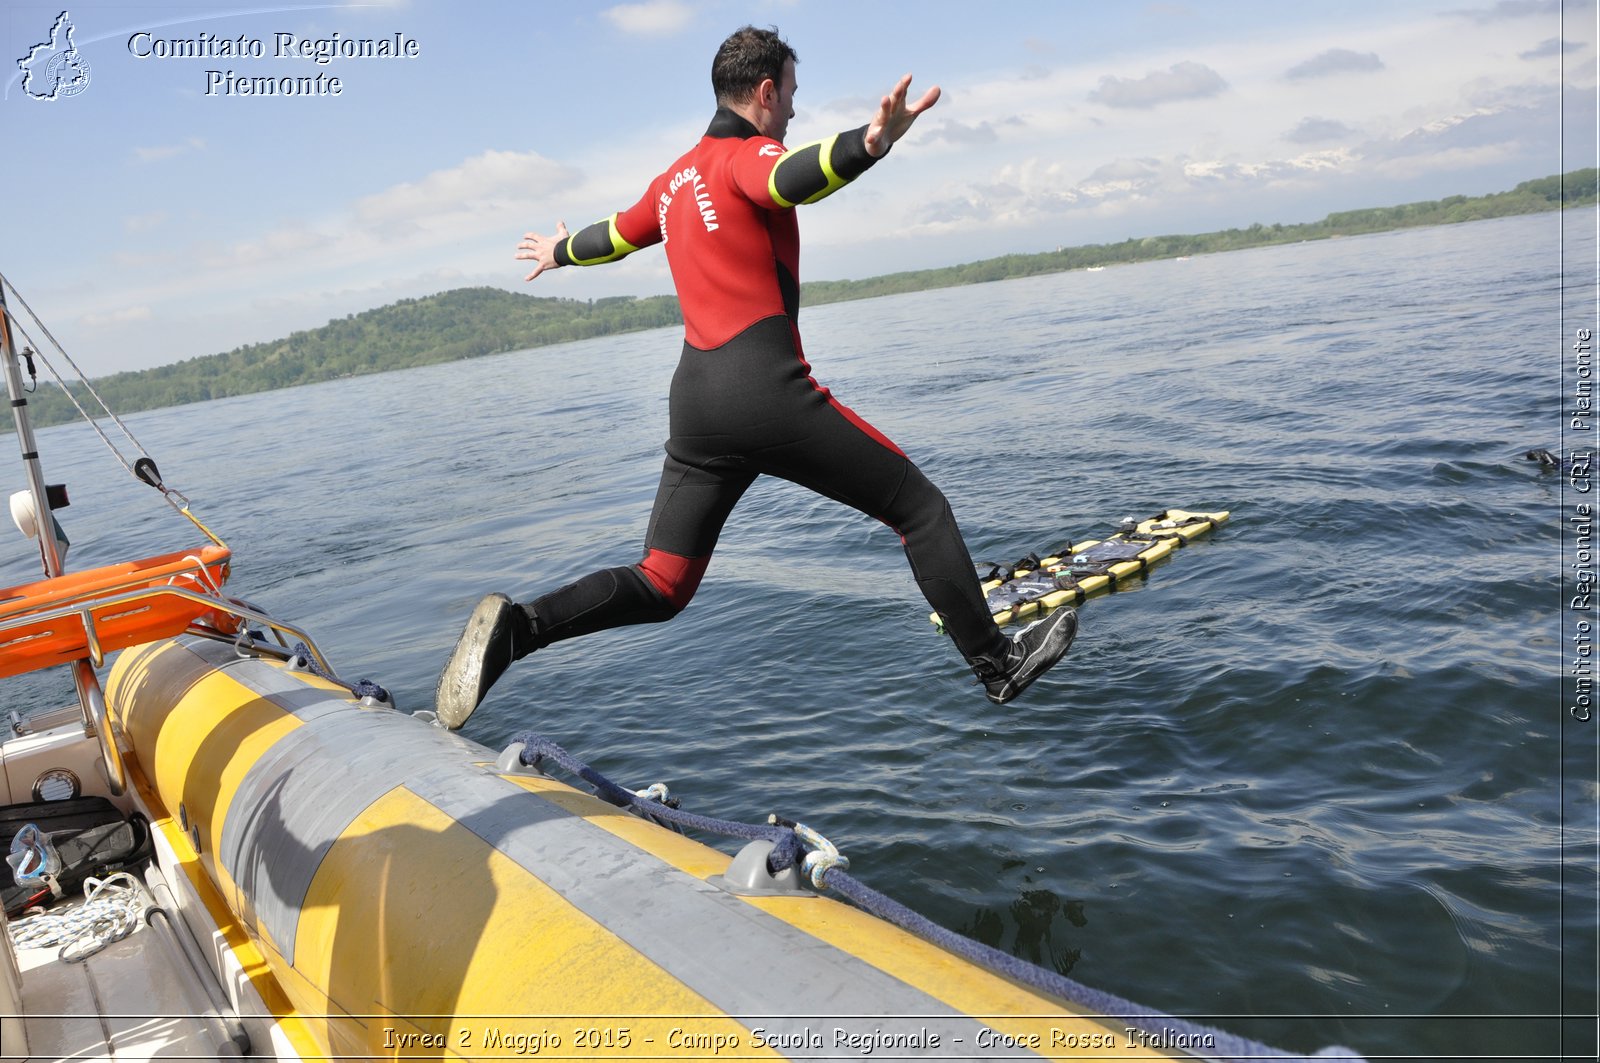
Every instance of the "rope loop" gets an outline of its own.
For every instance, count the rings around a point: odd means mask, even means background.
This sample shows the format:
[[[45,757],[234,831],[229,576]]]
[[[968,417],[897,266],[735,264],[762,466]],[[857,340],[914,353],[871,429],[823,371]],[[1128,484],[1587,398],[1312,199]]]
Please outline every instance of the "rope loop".
[[[60,946],[58,957],[64,962],[82,962],[114,942],[127,937],[136,929],[146,909],[145,894],[135,878],[126,872],[118,872],[103,879],[89,878],[85,880],[85,899],[83,905],[61,912],[43,912],[13,922],[10,928],[12,939],[19,948],[44,948]]]
[[[659,803],[615,783],[555,743],[534,732],[526,732],[512,741],[522,747],[517,758],[522,765],[540,768],[547,759],[593,786],[597,796],[619,807],[631,809],[659,823],[748,840],[766,840],[773,843],[774,848],[767,861],[769,872],[776,874],[801,860],[800,846],[793,831],[787,828],[742,823],[699,815],[677,807],[677,801]]]
[[[658,782],[652,784],[645,789],[633,791],[634,795],[639,798],[664,804],[668,802],[669,791],[667,785]]]
[[[360,700],[367,704],[392,705],[392,698],[387,690],[372,680],[365,678],[354,684],[346,682],[321,665],[304,641],[296,643],[291,652],[291,665],[296,668],[306,670],[319,677],[344,687]]]
[[[820,890],[827,888],[824,879],[827,873],[836,867],[842,871],[849,869],[850,861],[828,839],[807,825],[796,822],[792,828],[798,839],[811,849],[805,853],[801,872],[808,877],[814,887]]]

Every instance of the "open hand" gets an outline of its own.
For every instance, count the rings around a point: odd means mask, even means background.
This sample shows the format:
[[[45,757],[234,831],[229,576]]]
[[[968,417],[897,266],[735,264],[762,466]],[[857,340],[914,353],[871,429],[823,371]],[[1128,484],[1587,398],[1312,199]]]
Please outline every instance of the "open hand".
[[[882,157],[896,141],[902,137],[920,114],[933,106],[940,97],[941,89],[934,85],[916,103],[908,105],[906,101],[912,75],[908,74],[901,78],[889,95],[883,97],[878,111],[868,127],[865,136],[866,150],[875,158]]]
[[[555,248],[570,235],[564,221],[559,221],[554,235],[550,236],[529,232],[525,234],[515,257],[519,260],[533,260],[536,264],[532,271],[525,276],[524,281],[532,281],[543,271],[557,267],[555,256]]]

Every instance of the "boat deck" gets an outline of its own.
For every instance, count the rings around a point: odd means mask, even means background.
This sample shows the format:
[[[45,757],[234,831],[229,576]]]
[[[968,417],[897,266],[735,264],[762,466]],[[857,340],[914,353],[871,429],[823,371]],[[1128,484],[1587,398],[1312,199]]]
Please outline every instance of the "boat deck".
[[[178,1058],[214,1058],[240,1055],[219,1020],[204,1015],[204,997],[159,919],[156,923],[140,922],[130,935],[77,962],[60,959],[60,946],[16,948],[22,983],[24,1021],[31,1060],[103,1060],[136,1061]],[[82,897],[54,911],[72,910],[83,905]]]

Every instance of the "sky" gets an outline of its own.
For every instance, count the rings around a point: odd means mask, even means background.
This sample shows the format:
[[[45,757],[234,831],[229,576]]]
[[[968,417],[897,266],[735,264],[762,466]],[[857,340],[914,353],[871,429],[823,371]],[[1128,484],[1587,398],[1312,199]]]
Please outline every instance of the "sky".
[[[887,3],[876,0],[597,0],[436,0],[286,5],[203,2],[7,3],[0,15],[0,128],[12,155],[0,172],[7,221],[0,268],[89,376],[164,364],[260,342],[399,300],[470,285],[581,299],[672,290],[658,247],[605,267],[555,270],[526,285],[514,248],[524,232],[578,227],[633,204],[650,180],[699,138],[712,114],[709,62],[722,38],[744,23],[777,27],[800,55],[791,146],[863,124],[901,73],[944,94],[886,159],[851,187],[802,211],[802,279],[852,278],[1143,236],[1317,220],[1332,211],[1506,190],[1521,181],[1596,164],[1597,22],[1595,0],[1343,0],[1336,4],[1208,0]],[[288,77],[298,95],[246,95],[240,87]],[[360,45],[400,54],[339,54]]]

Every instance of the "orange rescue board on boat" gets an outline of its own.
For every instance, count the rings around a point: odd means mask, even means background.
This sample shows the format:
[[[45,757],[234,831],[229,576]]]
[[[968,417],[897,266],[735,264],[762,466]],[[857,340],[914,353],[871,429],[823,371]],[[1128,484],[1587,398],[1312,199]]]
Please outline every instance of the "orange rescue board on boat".
[[[173,594],[155,593],[129,600],[122,595],[167,587],[213,595],[229,577],[230,549],[210,543],[196,551],[183,551],[66,574],[0,591],[0,677],[7,677],[91,657],[89,638],[82,615],[86,609],[93,619],[94,638],[103,653],[179,635],[194,621],[213,611],[208,603]],[[84,607],[63,615],[45,615],[76,606]]]

